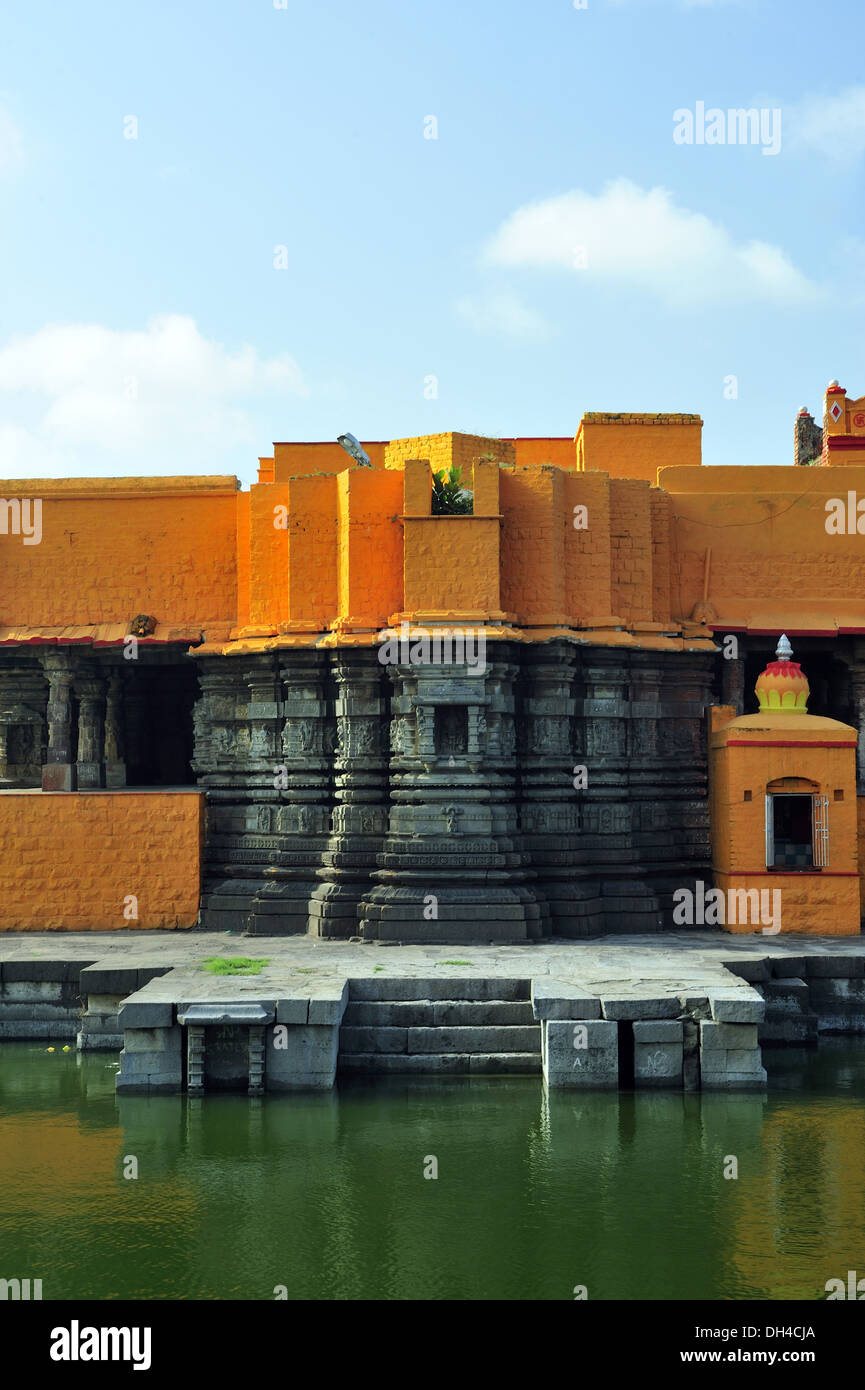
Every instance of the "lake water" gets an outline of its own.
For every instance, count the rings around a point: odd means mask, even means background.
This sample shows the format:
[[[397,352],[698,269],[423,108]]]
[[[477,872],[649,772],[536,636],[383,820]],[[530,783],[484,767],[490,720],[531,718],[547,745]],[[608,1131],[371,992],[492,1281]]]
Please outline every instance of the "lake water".
[[[546,1094],[538,1077],[344,1083],[332,1095],[263,1097],[115,1097],[113,1055],[47,1052],[42,1044],[0,1046],[0,1277],[42,1279],[44,1299],[272,1299],[278,1286],[292,1299],[573,1299],[575,1286],[586,1286],[589,1299],[820,1299],[828,1280],[865,1267],[865,1044],[765,1052],[771,1084],[767,1095]],[[738,1179],[723,1177],[732,1157],[738,1161]]]

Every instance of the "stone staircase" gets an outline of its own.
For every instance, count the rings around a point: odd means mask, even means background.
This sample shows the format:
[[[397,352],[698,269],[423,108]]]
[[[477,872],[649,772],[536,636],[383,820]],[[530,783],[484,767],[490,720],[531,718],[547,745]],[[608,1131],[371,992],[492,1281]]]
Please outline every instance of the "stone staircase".
[[[535,1074],[541,1072],[541,1030],[533,1015],[529,980],[490,979],[474,980],[424,979],[384,980],[367,979],[350,981],[349,1000],[340,1029],[338,1068],[342,1073],[485,1074]]]

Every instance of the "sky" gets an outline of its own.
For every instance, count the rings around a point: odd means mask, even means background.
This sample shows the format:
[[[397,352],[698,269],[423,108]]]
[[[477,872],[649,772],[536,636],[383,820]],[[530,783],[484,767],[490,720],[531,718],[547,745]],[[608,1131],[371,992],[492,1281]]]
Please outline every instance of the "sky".
[[[804,404],[819,418],[826,383],[838,378],[854,397],[865,394],[865,230],[861,212],[865,133],[864,7],[839,0],[828,10],[803,0],[247,0],[79,0],[6,0],[0,11],[0,478],[231,473],[248,483],[274,440],[386,439],[454,430],[493,436],[573,436],[583,411],[694,412],[704,417],[703,463],[791,464],[795,412]],[[727,113],[755,110],[755,123]]]

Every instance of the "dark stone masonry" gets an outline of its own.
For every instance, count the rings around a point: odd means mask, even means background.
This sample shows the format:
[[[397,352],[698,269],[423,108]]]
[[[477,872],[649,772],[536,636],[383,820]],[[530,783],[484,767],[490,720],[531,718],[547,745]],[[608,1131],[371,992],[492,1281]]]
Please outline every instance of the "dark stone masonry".
[[[247,659],[199,658],[200,697],[194,709],[194,771],[208,798],[208,832],[201,916],[205,926],[271,935],[311,931],[320,936],[408,942],[518,941],[669,929],[672,891],[710,873],[704,710],[711,701],[713,655],[582,647],[564,641],[535,646],[490,642],[484,665],[381,665],[376,650],[289,650]]]

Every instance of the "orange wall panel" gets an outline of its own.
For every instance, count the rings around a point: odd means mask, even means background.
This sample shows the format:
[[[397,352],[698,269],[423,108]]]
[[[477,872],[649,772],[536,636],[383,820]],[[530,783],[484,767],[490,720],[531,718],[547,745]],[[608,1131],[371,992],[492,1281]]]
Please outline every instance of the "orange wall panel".
[[[40,544],[25,545],[21,536],[0,533],[0,620],[24,626],[65,626],[128,622],[139,613],[148,613],[162,625],[234,624],[237,608],[237,493],[235,479],[100,479],[91,480],[38,480],[1,484],[4,498],[21,497],[42,500],[42,536]]]
[[[701,462],[701,440],[702,422],[695,416],[605,415],[585,415],[578,430],[577,445],[579,466],[586,469],[605,471],[615,478],[640,479],[656,484],[659,468],[671,466],[699,466]]]
[[[5,849],[0,859],[0,930],[106,930],[189,927],[197,925],[205,799],[199,792],[129,792],[79,793],[0,793],[0,841]],[[137,920],[128,915],[132,909],[130,897],[137,899]]]
[[[564,504],[564,479],[558,470],[548,467],[504,469],[500,471],[500,503],[503,519],[501,538],[501,600],[504,611],[515,614],[520,625],[538,625],[563,620],[566,612],[565,581],[565,546],[571,541],[562,522]]]

